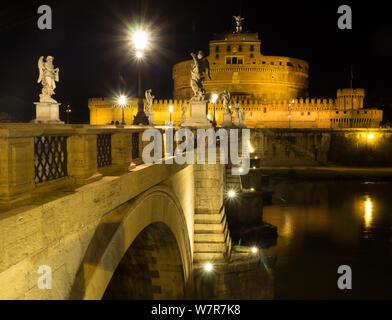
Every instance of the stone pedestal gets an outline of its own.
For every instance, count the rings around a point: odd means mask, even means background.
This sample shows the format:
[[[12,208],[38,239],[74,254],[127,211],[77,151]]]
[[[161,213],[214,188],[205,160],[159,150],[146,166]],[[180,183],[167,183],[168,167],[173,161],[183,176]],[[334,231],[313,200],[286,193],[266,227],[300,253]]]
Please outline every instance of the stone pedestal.
[[[231,113],[223,113],[223,120],[221,124],[221,127],[233,127],[232,118]]]
[[[64,122],[59,120],[59,107],[61,103],[51,102],[35,102],[36,108],[36,118],[31,122],[36,123],[59,123],[63,124]]]
[[[151,113],[147,114],[149,122],[149,125],[154,125],[153,118],[153,113],[149,112]]]
[[[190,118],[183,123],[182,124],[183,127],[189,127],[206,128],[210,128],[213,126],[212,125],[207,118],[207,114],[206,112],[208,104],[208,101],[191,101],[190,104]]]
[[[246,128],[246,124],[244,120],[236,116],[235,115],[234,121],[234,125],[239,128]]]

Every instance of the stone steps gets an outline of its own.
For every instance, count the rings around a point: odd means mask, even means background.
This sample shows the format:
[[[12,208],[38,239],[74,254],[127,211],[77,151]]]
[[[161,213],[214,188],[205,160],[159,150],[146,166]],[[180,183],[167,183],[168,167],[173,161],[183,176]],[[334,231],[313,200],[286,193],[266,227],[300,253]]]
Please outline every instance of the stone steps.
[[[200,233],[208,234],[211,233],[223,233],[226,227],[226,220],[224,216],[221,222],[216,223],[216,222],[196,223],[194,225],[194,232],[195,234]]]
[[[204,242],[200,243],[196,242],[194,248],[195,252],[210,252],[214,253],[219,252],[225,252],[226,250],[226,243],[224,242],[216,242],[218,243],[210,242]]]
[[[224,261],[229,256],[230,252],[231,240],[224,212],[220,214],[195,214],[195,221],[199,222],[194,224],[194,263],[201,263],[209,261]]]
[[[202,252],[194,252],[194,264],[201,263],[204,261],[220,261],[225,260],[225,255],[224,253],[220,253]]]
[[[221,223],[223,219],[223,215],[222,213],[220,214],[195,214],[194,217],[194,223],[199,224],[217,223]]]
[[[211,234],[199,233],[201,234],[194,234],[194,241],[195,243],[200,242],[224,242],[226,237],[225,236],[223,233]]]

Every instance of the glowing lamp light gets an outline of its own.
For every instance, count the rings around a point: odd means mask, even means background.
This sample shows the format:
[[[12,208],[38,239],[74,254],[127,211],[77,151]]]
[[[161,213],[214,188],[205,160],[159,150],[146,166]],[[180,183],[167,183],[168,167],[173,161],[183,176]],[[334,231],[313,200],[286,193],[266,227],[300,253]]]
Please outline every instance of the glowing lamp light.
[[[252,253],[255,254],[258,252],[258,248],[256,247],[252,247],[251,250]]]
[[[250,188],[250,189],[252,192],[256,190],[254,188]]]
[[[146,32],[142,30],[137,30],[133,35],[133,41],[134,45],[137,50],[144,50],[147,46],[148,40],[148,36]]]
[[[169,111],[170,113],[173,112],[173,105],[169,105]]]
[[[143,58],[143,53],[141,51],[137,51],[135,55],[136,57],[136,58],[140,59]]]
[[[374,139],[374,136],[371,132],[368,136],[369,141],[370,140]]]
[[[216,102],[218,98],[218,94],[214,94],[213,93],[212,98],[211,102],[213,103],[217,103]]]
[[[204,266],[204,270],[208,272],[211,272],[213,269],[213,265],[210,263],[206,263]]]
[[[121,95],[118,100],[118,104],[121,106],[125,106],[127,102],[127,97],[123,95]]]
[[[209,113],[207,116],[207,119],[210,119],[211,117]]]
[[[229,190],[228,193],[228,197],[230,198],[234,198],[236,196],[236,192],[233,190]]]

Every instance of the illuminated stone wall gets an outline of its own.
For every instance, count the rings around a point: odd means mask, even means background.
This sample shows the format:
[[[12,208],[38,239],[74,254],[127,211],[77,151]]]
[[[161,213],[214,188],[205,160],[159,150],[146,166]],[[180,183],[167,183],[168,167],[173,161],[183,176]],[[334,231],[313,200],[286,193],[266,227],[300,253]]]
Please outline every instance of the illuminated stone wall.
[[[253,157],[258,157],[261,161],[261,166],[328,166],[332,165],[345,166],[353,166],[386,167],[391,165],[392,153],[392,130],[376,128],[370,129],[335,129],[331,130],[327,129],[290,129],[266,128],[251,130],[251,142],[254,149]]]
[[[338,99],[319,99],[315,98],[265,101],[260,99],[240,99],[239,103],[243,106],[247,126],[251,128],[257,127],[298,128],[347,128],[351,127],[370,128],[378,127],[382,119],[382,110],[363,108],[363,101],[364,93],[363,89],[343,89],[338,91]],[[90,118],[90,124],[97,125],[108,125],[112,120],[122,122],[122,113],[120,108],[114,108],[115,102],[109,98],[93,98],[89,100]],[[169,105],[173,105],[172,120],[176,125],[180,124],[182,110],[181,106],[185,102],[187,109],[186,117],[189,118],[189,102],[182,100],[155,100],[151,110],[154,114],[154,123],[160,125],[170,120]],[[126,124],[132,124],[133,118],[137,111],[137,99],[130,99],[128,107],[124,111]],[[222,102],[218,101],[215,107],[216,120],[219,125],[222,121],[223,107]],[[214,106],[211,102],[208,106],[209,117],[213,120]]]

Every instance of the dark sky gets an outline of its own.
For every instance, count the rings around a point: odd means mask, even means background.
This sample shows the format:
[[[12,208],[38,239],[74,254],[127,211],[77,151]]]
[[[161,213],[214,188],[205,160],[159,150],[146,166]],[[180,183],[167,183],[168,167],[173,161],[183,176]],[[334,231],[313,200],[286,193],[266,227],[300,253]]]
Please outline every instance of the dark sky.
[[[208,53],[208,43],[213,33],[235,30],[232,16],[241,13],[245,18],[244,26],[246,30],[259,33],[262,43],[262,53],[266,55],[280,55],[304,59],[310,63],[310,95],[314,97],[335,97],[337,88],[348,87],[350,65],[354,64],[354,86],[366,88],[368,105],[392,100],[391,84],[392,64],[392,24],[388,5],[378,1],[314,1],[308,2],[292,1],[285,4],[280,1],[191,1],[187,0],[135,1],[106,0],[54,1],[15,1],[7,3],[2,2],[0,13],[0,37],[1,41],[0,60],[0,112],[7,112],[20,121],[28,121],[34,118],[34,101],[38,100],[41,86],[36,83],[38,76],[37,61],[40,56],[55,56],[54,65],[60,68],[60,80],[54,98],[65,105],[71,103],[73,122],[88,122],[87,98],[92,97],[110,96],[118,92],[118,73],[123,73],[128,84],[127,88],[130,95],[136,95],[136,81],[135,64],[129,51],[126,35],[129,25],[143,21],[150,26],[154,36],[154,48],[143,66],[143,89],[152,88],[156,98],[172,98],[171,68],[175,63],[189,58],[189,52],[201,49]],[[350,4],[353,11],[353,30],[341,30],[337,28],[337,7],[343,4]],[[53,8],[53,30],[39,30],[37,26],[37,8],[44,3]]]

